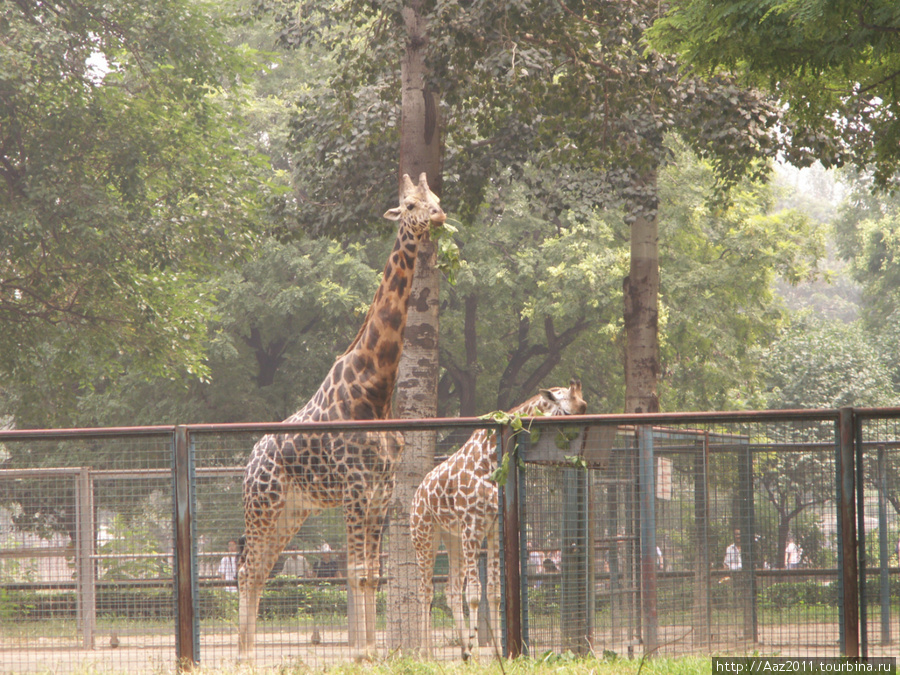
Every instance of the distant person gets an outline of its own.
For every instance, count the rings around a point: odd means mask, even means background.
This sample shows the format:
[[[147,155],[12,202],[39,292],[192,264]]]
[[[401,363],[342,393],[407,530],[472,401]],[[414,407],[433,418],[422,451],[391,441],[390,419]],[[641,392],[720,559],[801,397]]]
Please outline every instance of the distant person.
[[[299,554],[295,556],[289,556],[285,562],[282,570],[282,574],[287,576],[304,577],[314,576],[314,572],[313,567],[303,555]]]
[[[530,574],[535,574],[540,573],[543,555],[541,551],[535,549],[533,542],[530,538],[527,542],[528,557],[527,564],[527,572]]]
[[[799,566],[802,556],[802,550],[796,543],[793,536],[789,535],[786,547],[785,548],[785,569],[795,569]]]
[[[238,569],[237,562],[238,545],[236,540],[232,539],[228,541],[228,554],[221,559],[218,569],[218,574],[219,578],[227,582],[236,582]],[[235,587],[230,587],[228,590],[234,591]]]
[[[322,578],[333,578],[338,576],[339,568],[339,562],[336,557],[329,544],[325,542],[320,549],[322,554],[321,558],[315,567],[316,576]]]
[[[724,561],[724,567],[729,570],[734,571],[738,571],[742,569],[742,564],[740,542],[740,530],[734,530],[734,541],[726,549]]]

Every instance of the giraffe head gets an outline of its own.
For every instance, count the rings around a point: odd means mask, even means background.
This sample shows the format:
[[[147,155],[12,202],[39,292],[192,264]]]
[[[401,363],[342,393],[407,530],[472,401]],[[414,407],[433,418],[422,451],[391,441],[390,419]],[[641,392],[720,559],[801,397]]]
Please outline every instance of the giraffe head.
[[[419,237],[430,231],[433,226],[441,224],[446,220],[446,216],[440,206],[440,200],[428,187],[426,175],[423,171],[420,176],[418,185],[413,184],[408,174],[404,174],[402,180],[400,205],[387,211],[383,216],[389,220],[400,221],[401,229],[406,228],[414,237]]]
[[[582,389],[581,380],[572,378],[568,388],[558,387],[540,390],[541,401],[540,408],[546,415],[567,415],[584,414],[588,406],[582,397]]]

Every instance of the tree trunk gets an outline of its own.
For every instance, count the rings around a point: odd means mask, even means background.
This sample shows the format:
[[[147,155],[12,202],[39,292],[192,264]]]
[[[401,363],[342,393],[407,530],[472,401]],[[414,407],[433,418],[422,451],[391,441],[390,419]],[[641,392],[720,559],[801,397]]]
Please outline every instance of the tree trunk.
[[[417,568],[409,530],[409,506],[420,481],[433,465],[435,438],[434,432],[405,433],[405,449],[396,478],[390,513],[387,565],[387,639],[390,650],[412,651],[423,643],[418,620]],[[428,239],[420,246],[412,289],[396,390],[395,410],[399,418],[426,418],[435,416],[437,410],[439,273],[436,267],[436,248]],[[437,97],[425,85],[426,66],[424,58],[427,35],[420,2],[415,1],[401,10],[407,31],[407,45],[401,65],[402,95],[402,112],[400,150],[400,175],[407,173],[415,182],[422,171],[426,173],[430,189],[439,196],[441,191],[441,148]]]
[[[625,413],[651,413],[659,411],[657,384],[659,371],[658,323],[659,265],[658,242],[658,199],[656,195],[656,171],[649,171],[637,187],[640,192],[651,195],[639,208],[635,209],[636,217],[631,226],[631,250],[630,271],[623,284],[624,316],[626,335],[625,364]]]

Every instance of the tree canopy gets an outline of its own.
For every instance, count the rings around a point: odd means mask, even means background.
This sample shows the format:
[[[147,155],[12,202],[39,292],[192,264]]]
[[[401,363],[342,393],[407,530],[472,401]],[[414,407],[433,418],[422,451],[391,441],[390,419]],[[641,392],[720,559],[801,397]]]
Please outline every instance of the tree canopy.
[[[853,0],[842,2],[822,2],[818,0],[771,0],[763,3],[750,0],[677,0],[669,4],[668,12],[649,29],[650,43],[660,51],[676,53],[684,68],[709,75],[728,73],[743,83],[768,90],[786,106],[785,116],[798,125],[786,139],[791,160],[807,163],[803,156],[817,158],[826,166],[837,166],[849,162],[873,168],[876,186],[896,186],[900,157],[900,9],[894,0]]]
[[[239,140],[239,91],[235,87],[250,63],[222,40],[222,25],[206,5],[184,0],[152,4],[128,1],[117,3],[60,1],[47,3],[5,2],[0,24],[0,249],[0,366],[7,380],[42,384],[85,381],[120,371],[124,354],[131,368],[158,375],[205,374],[202,345],[213,301],[206,277],[215,267],[234,259],[251,240],[258,203],[266,191],[265,179],[249,168],[259,161]]]

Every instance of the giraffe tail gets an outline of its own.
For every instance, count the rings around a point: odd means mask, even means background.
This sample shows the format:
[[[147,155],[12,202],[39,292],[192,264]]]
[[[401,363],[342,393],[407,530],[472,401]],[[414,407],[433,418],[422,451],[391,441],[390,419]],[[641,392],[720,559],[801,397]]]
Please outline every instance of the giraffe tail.
[[[246,543],[246,534],[241,534],[237,541],[238,548],[237,552],[238,568],[243,562],[243,558],[244,550]]]

